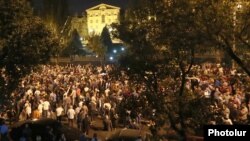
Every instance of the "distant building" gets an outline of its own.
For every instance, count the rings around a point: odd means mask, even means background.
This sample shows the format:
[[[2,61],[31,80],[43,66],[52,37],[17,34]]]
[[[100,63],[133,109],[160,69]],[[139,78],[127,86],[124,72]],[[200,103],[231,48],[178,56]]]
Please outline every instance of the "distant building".
[[[102,31],[104,27],[112,24],[113,23],[119,23],[120,12],[120,8],[118,7],[102,3],[96,6],[90,8],[86,10],[87,14],[87,21],[88,33],[91,34],[101,34]]]

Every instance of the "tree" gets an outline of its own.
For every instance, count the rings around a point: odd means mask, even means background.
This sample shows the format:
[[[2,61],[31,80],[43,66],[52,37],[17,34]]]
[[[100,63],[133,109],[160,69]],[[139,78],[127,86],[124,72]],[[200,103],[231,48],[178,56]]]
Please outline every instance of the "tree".
[[[211,0],[207,1],[203,1],[197,4],[198,9],[197,14],[197,18],[199,23],[197,24],[199,29],[212,46],[219,48],[223,52],[230,56],[239,66],[241,68],[250,76],[250,70],[247,64],[244,62],[245,58],[243,58],[243,52],[250,52],[249,43],[250,35],[249,37],[250,23],[249,16],[250,10],[250,6],[249,2],[243,0],[241,1],[236,0],[234,1],[222,1]]]
[[[0,23],[0,33],[1,31],[0,39],[1,43],[0,52],[0,56],[1,64],[0,62],[1,74],[1,96],[8,97],[12,90],[17,86],[20,79],[24,76],[30,73],[37,65],[47,63],[50,59],[50,57],[54,55],[57,51],[59,46],[59,42],[55,36],[44,24],[39,18],[32,15],[32,11],[25,0],[14,1],[0,0],[0,14],[3,19]]]
[[[167,38],[160,39],[159,35],[161,28],[156,19],[158,19],[156,13],[163,9],[158,9],[158,3],[149,0],[147,1],[143,1],[141,6],[137,5],[128,10],[127,17],[124,22],[122,20],[120,25],[116,25],[115,27],[119,33],[114,33],[114,35],[124,41],[128,49],[125,54],[120,60],[121,69],[125,71],[130,78],[138,83],[146,86],[146,90],[141,97],[145,103],[141,105],[147,105],[145,110],[153,111],[151,110],[155,109],[157,111],[155,116],[156,128],[161,128],[162,125],[165,125],[164,121],[169,118],[166,116],[170,115],[170,110],[166,105],[166,95],[161,92],[161,81],[167,77],[171,73],[178,72],[175,68],[176,61],[174,59],[170,59],[174,57],[170,54],[171,48],[166,44],[162,42],[155,42],[159,39],[162,41]],[[134,105],[133,104],[133,109],[140,108]],[[156,136],[155,132],[152,133]]]
[[[28,0],[31,1],[31,5],[33,9],[33,13],[37,16],[39,16],[50,29],[54,32],[55,36],[59,36],[57,37],[60,38],[61,41],[60,41],[62,48],[60,48],[60,51],[64,50],[69,44],[70,42],[71,37],[67,36],[71,33],[69,33],[69,27],[72,19],[73,18],[69,17],[69,9],[68,5],[69,5],[67,0]]]
[[[48,0],[42,0],[42,5],[43,5],[38,14],[46,23],[48,25],[54,28],[55,32],[59,34],[60,33],[67,18],[69,13],[68,12],[68,1],[66,0],[52,0],[54,1]]]
[[[112,42],[108,28],[105,26],[102,31],[101,36],[100,34],[101,41],[103,45],[107,50],[109,53],[110,51],[110,49],[112,45]]]
[[[80,38],[81,38],[77,30],[76,29],[74,30],[73,31],[71,35],[71,38],[69,42],[67,47],[63,49],[61,54],[64,56],[71,56],[71,57],[75,55],[79,55],[83,52],[82,51],[81,49],[83,48],[82,43]]]
[[[95,35],[95,34],[91,36],[90,36],[88,40],[88,45],[86,46],[100,57],[104,59],[106,53],[106,49],[101,40],[101,37],[99,35]]]
[[[183,141],[186,139],[186,132],[188,128],[193,127],[194,129],[208,122],[211,113],[206,106],[201,104],[202,99],[198,98],[185,88],[186,78],[191,70],[194,59],[194,54],[218,48],[223,52],[228,53],[248,74],[246,66],[242,65],[241,58],[232,52],[233,38],[240,34],[235,34],[235,28],[240,29],[238,33],[242,33],[243,41],[238,36],[238,42],[247,43],[248,39],[249,22],[249,18],[246,18],[249,13],[242,10],[240,16],[245,17],[244,23],[235,26],[229,11],[232,11],[232,2],[211,0],[209,1],[200,1],[172,0],[166,1],[161,0],[149,1],[143,1],[142,5],[137,5],[128,10],[127,18],[118,25],[113,26],[118,30],[114,35],[124,41],[128,48],[127,52],[120,60],[121,69],[127,72],[131,79],[135,80],[141,84],[145,84],[147,89],[145,93],[148,106],[152,109],[156,109],[158,114],[156,120],[156,125],[164,125],[164,120],[169,122],[170,126],[179,134]],[[194,107],[195,103],[201,105],[200,109],[192,108],[198,110],[203,109],[205,114],[199,115],[195,112],[190,111],[190,109],[183,107]],[[168,91],[166,95],[162,94],[163,92],[158,90],[162,87],[166,88]],[[197,126],[195,128],[194,120]],[[249,45],[245,44],[245,48]],[[171,80],[175,77],[175,81]],[[167,84],[164,80],[168,80]]]

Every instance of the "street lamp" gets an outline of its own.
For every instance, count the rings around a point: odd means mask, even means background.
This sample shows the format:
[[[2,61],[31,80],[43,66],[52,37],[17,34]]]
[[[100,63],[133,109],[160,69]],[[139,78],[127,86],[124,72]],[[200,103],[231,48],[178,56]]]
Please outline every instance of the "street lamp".
[[[112,61],[114,58],[111,56],[108,58]]]

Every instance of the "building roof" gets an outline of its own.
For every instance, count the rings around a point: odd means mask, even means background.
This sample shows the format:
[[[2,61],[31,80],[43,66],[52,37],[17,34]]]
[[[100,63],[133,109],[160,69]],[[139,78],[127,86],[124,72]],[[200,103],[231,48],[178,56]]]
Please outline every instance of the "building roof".
[[[71,15],[77,14],[81,14],[87,10],[88,9],[92,7],[100,4],[103,3],[114,6],[119,7],[122,9],[126,9],[130,0],[68,0],[69,2],[69,10]]]
[[[85,10],[88,11],[86,12],[93,10],[99,10],[100,8],[100,7],[104,6],[108,8],[106,9],[120,9],[120,7],[118,7],[106,4],[102,3],[98,5]]]

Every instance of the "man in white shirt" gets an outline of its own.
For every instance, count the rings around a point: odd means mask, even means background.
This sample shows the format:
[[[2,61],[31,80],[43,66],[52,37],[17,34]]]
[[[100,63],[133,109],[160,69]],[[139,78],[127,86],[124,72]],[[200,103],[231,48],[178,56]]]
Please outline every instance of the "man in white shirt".
[[[74,117],[75,119],[75,114],[76,114],[74,109],[73,108],[72,104],[67,112],[68,120],[69,122],[69,126],[73,127]]]
[[[50,107],[50,105],[49,101],[45,100],[43,103],[43,113],[45,118],[49,117],[48,116],[48,111]]]
[[[61,122],[62,120],[62,115],[64,110],[60,104],[56,109],[56,113],[57,121]]]

